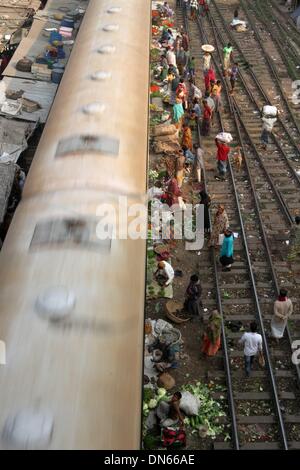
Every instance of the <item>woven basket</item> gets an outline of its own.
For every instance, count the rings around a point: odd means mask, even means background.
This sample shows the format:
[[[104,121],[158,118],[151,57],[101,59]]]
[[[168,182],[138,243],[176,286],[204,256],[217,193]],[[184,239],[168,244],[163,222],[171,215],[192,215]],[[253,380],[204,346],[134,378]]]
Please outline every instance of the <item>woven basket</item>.
[[[175,385],[176,384],[175,380],[169,373],[165,372],[163,372],[159,377],[157,381],[157,385],[160,387],[164,388],[167,390],[168,390],[172,389]]]
[[[155,253],[157,254],[161,254],[169,251],[170,249],[169,245],[166,245],[162,244],[164,245],[159,245],[154,248]]]
[[[183,304],[179,302],[172,300],[171,300],[166,303],[166,317],[174,323],[179,324],[185,323],[186,322],[190,320],[190,318],[185,318],[185,319],[177,317],[176,312],[181,311],[183,307]]]

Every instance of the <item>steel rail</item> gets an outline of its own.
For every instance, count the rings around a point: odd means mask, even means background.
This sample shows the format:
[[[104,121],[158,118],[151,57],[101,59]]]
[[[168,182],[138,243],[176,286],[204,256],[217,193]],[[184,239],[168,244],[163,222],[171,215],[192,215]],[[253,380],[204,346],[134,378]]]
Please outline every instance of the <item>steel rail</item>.
[[[234,109],[231,105],[231,111],[234,116],[241,146],[243,149],[243,153],[245,158],[245,162],[249,179],[251,185],[256,207],[256,211],[260,222],[264,243],[268,257],[268,261],[272,274],[273,281],[278,295],[279,295],[280,289],[273,261],[267,234],[266,233],[260,211],[258,199],[256,193],[250,168],[244,147],[243,140],[241,136],[239,127],[236,118],[237,115],[240,122],[250,142],[256,153],[256,148],[248,134],[240,112],[234,98],[229,93],[227,84],[216,61],[214,61],[222,78],[225,88],[228,102],[230,103],[231,99],[234,103]],[[217,38],[217,31],[213,23],[211,21],[211,25],[218,53],[221,60],[222,58],[222,53],[221,53]],[[293,343],[292,336],[289,326],[287,324],[286,329],[287,335],[291,350],[291,355],[293,351],[292,344]],[[300,365],[294,364],[297,377],[297,382],[299,388],[300,386]],[[251,100],[251,93],[249,89],[249,95]],[[283,200],[281,206],[286,204]],[[279,197],[281,197],[281,193],[279,193]],[[286,217],[286,212],[283,213]],[[288,208],[287,210],[289,214]]]
[[[295,171],[289,160],[290,160],[286,155],[285,151],[279,143],[277,138],[273,135],[273,139],[278,148],[284,155],[287,161],[287,163],[295,178],[300,185],[300,178]],[[252,92],[247,85],[243,75],[239,70],[239,76],[247,93],[251,96],[251,100],[255,105],[258,111],[260,111],[259,105]],[[209,14],[209,20],[214,26],[220,39],[220,42],[224,43],[220,32],[217,28],[214,18]],[[261,93],[265,93],[264,92],[257,78],[252,77],[255,82]],[[283,121],[279,117],[279,121],[282,126],[287,133],[291,132],[286,128],[286,126]],[[294,142],[291,143],[299,153],[298,145]],[[253,73],[250,69],[251,75]],[[243,56],[244,60],[246,58]]]
[[[249,22],[252,28],[255,33],[257,40],[263,52],[264,56],[275,79],[283,100],[289,112],[294,125],[300,135],[300,127],[298,123],[295,119],[292,111],[284,92],[278,76],[276,71],[266,50],[262,44],[259,35],[253,22],[248,14]],[[227,24],[218,6],[215,1],[216,0],[211,0],[211,3],[215,8],[223,24],[224,29],[229,37],[231,42],[242,57],[246,60],[246,58],[241,48]],[[249,68],[249,72],[253,80],[256,84],[261,94],[264,99],[268,104],[272,104],[268,96],[263,88],[259,82],[258,78],[251,68]],[[293,145],[297,152],[299,153],[299,144],[295,140],[290,131],[282,120],[279,115],[278,121],[284,129],[288,136],[290,141]],[[245,6],[243,0],[239,1],[245,10]],[[211,13],[209,13],[209,17],[212,17]]]
[[[281,193],[277,188],[264,163],[253,141],[241,116],[241,113],[234,97],[228,98],[234,103],[234,107],[238,112],[238,117],[245,132],[257,159],[258,160],[273,191],[275,195],[288,224],[291,226],[293,225],[293,218],[285,202]],[[219,37],[219,41],[224,45],[220,32],[217,29],[212,17],[209,15],[209,20],[213,31],[218,52],[220,60],[222,60],[222,53],[221,53],[217,38],[217,34]],[[273,138],[277,146],[278,150],[282,152],[284,157],[284,160],[288,166],[300,187],[300,179],[293,168],[282,148],[277,141],[277,139]],[[259,111],[258,105],[252,93],[247,85],[243,76],[240,72],[240,77],[241,77],[244,88],[250,99],[254,103]],[[222,71],[218,70],[222,77]]]
[[[216,298],[219,312],[222,318],[222,324],[221,333],[223,349],[223,356],[228,397],[229,408],[232,426],[232,443],[235,450],[240,450],[240,446],[235,405],[233,394],[233,390],[231,378],[230,363],[224,320],[224,316],[222,302],[220,285],[218,276],[218,272],[215,249],[211,249],[212,255],[212,262],[214,270],[214,277],[216,289]],[[181,0],[180,1],[179,5],[182,10],[185,31],[189,34],[189,27],[187,15],[187,11],[182,6]],[[201,136],[199,123],[197,119],[197,135],[199,144],[201,147]],[[205,188],[206,190],[206,179],[205,166],[203,166],[203,176]],[[212,227],[211,222],[211,217],[209,212],[209,218],[210,228]]]
[[[246,12],[249,22],[254,32],[258,42],[261,48],[265,58],[273,75],[277,82],[277,85],[279,89],[286,106],[290,114],[294,124],[297,130],[300,135],[300,126],[294,117],[291,107],[287,99],[279,78],[276,70],[272,62],[271,58],[260,37],[260,35],[255,24],[253,16],[247,9],[243,0],[239,0],[242,6]],[[263,91],[267,99],[268,98],[264,91]],[[215,3],[215,0],[212,1]]]
[[[250,256],[243,219],[239,200],[232,167],[229,160],[228,164],[234,192],[236,204],[242,233],[242,237],[247,260],[250,277],[257,313],[257,318],[260,326],[267,369],[268,371],[273,398],[276,412],[279,424],[279,429],[284,450],[288,450],[288,442],[280,405],[275,379],[271,363],[271,359],[268,346],[267,339],[265,334],[263,318],[261,310],[252,266]],[[231,110],[232,110],[241,145],[244,149],[243,140],[240,133],[235,109],[231,105]],[[199,16],[198,18],[198,26],[201,39],[206,43],[206,39]],[[229,103],[230,103],[229,94],[227,83],[222,76],[222,79],[226,90]],[[222,130],[224,129],[221,116],[219,112],[220,121]],[[220,74],[220,68],[215,60],[216,66]],[[255,192],[252,185],[253,197]],[[259,212],[257,205],[255,210]],[[256,201],[255,196],[253,201]]]
[[[300,176],[296,172],[287,155],[284,149],[279,142],[275,135],[272,135],[272,138],[277,148],[282,154],[286,163],[294,178],[300,186]],[[260,107],[248,86],[241,71],[239,71],[239,76],[247,94],[248,94],[251,100],[255,105],[258,111],[260,112]],[[211,23],[212,27],[214,27],[219,37],[221,43],[225,44],[222,38],[221,34],[217,28],[214,18],[209,14],[209,19]],[[282,126],[286,130],[285,124],[279,119],[279,121]],[[256,80],[255,82],[261,91],[261,86]],[[294,147],[297,144],[292,143]],[[222,54],[219,53],[220,57],[222,57]],[[299,154],[299,150],[297,147],[297,151]],[[293,219],[292,222],[293,224]]]
[[[274,41],[280,53],[282,59],[291,75],[293,80],[297,80],[299,77],[299,73],[297,69],[298,62],[299,58],[299,53],[295,50],[295,46],[293,40],[289,36],[289,31],[285,30],[282,24],[280,24],[277,17],[272,13],[272,8],[268,8],[267,4],[265,2],[255,1],[255,5],[246,0],[247,6],[254,11],[254,14],[260,22],[264,24],[264,25],[270,33],[273,41]],[[286,48],[283,46],[280,40],[284,40]],[[274,23],[279,31],[276,32],[274,28]],[[270,20],[268,21],[265,20],[265,15]],[[288,54],[290,58],[287,57]]]
[[[272,134],[272,138],[279,151],[281,152],[294,178],[300,186],[300,176],[296,172],[291,163],[284,149],[280,144],[277,138]],[[246,92],[249,96],[251,100],[256,107],[259,112],[260,108],[252,92],[248,86],[240,70],[239,76]],[[219,37],[220,42],[224,44],[221,34],[217,28],[214,18],[209,14],[209,20],[217,33]],[[218,49],[220,60],[222,60],[222,55]],[[261,87],[260,85],[256,80],[255,82],[260,89]],[[284,128],[285,130],[285,126],[283,122],[279,121]],[[298,148],[296,152],[299,152]]]
[[[284,19],[289,25],[293,31],[294,37],[296,37],[299,42],[299,47],[300,45],[299,34],[299,30],[298,30],[296,25],[289,15],[282,12],[274,0],[269,0],[269,2],[272,6]],[[267,0],[263,0],[265,1]]]

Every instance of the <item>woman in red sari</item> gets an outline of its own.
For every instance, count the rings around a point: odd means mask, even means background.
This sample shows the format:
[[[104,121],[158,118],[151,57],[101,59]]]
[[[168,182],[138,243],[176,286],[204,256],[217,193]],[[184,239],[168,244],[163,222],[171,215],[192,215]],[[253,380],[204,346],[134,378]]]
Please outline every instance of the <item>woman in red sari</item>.
[[[205,16],[209,11],[209,7],[206,1],[207,0],[199,0],[199,6],[201,6],[201,16]]]
[[[211,86],[211,82],[215,82],[216,80],[216,76],[214,71],[213,68],[209,68],[204,77],[205,87],[206,90],[209,91],[210,91]]]
[[[211,121],[212,117],[212,111],[207,102],[207,100],[204,100],[203,103],[203,117],[202,122],[201,135],[204,136],[209,136],[210,132]]]
[[[182,196],[181,195],[181,191],[178,185],[177,179],[174,177],[173,176],[168,185],[166,193],[166,202],[170,207],[174,204],[178,204],[179,202],[178,197]]]
[[[208,324],[206,328],[206,331],[204,335],[202,347],[201,352],[206,356],[210,357],[215,355],[219,349],[221,345],[222,318],[218,311],[214,310],[210,316]]]

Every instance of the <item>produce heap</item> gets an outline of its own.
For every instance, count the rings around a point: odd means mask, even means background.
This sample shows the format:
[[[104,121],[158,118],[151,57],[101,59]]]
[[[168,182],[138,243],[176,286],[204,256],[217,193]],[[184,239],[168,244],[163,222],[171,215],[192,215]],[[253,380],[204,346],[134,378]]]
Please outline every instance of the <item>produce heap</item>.
[[[187,430],[194,434],[198,434],[201,439],[208,438],[214,440],[222,433],[225,441],[230,439],[230,435],[226,433],[226,429],[222,419],[226,414],[223,405],[218,401],[213,398],[213,394],[219,387],[212,382],[206,383],[198,382],[194,384],[187,384],[181,388],[181,392],[187,391],[200,400],[200,407],[197,415],[190,416],[186,416],[184,420],[184,424]],[[147,419],[150,413],[155,411],[161,401],[169,401],[173,395],[163,388],[144,388],[143,405],[143,409],[144,423],[143,430],[144,446],[147,448],[149,442],[154,445],[158,446],[160,441],[158,431],[155,433],[147,428]]]

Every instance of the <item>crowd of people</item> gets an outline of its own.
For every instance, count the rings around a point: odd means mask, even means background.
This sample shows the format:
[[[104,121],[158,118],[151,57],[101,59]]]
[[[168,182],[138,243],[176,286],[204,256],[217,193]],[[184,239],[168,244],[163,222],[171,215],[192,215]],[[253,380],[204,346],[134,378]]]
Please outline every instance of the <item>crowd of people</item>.
[[[203,180],[202,175],[204,152],[200,146],[194,144],[193,139],[192,129],[199,125],[203,137],[209,136],[213,125],[215,115],[221,111],[222,107],[221,95],[222,91],[222,82],[217,77],[213,66],[212,53],[204,50],[202,63],[203,73],[203,89],[196,85],[196,74],[195,57],[191,54],[189,37],[182,27],[175,35],[171,28],[164,27],[159,40],[161,51],[160,66],[157,71],[156,79],[168,90],[170,98],[169,103],[172,108],[172,122],[176,126],[180,139],[181,149],[174,153],[171,158],[167,158],[167,169],[170,179],[163,197],[165,202],[170,206],[179,203],[182,196],[182,186],[186,176],[200,184]],[[224,207],[220,206],[213,222],[210,236],[209,247],[219,248],[220,236],[224,234],[220,256],[220,261],[225,271],[230,271],[233,260],[234,235],[229,228],[229,221]],[[229,154],[231,150],[230,145],[216,137],[216,180],[226,180]],[[232,47],[229,43],[224,49],[224,76],[228,76],[231,84],[231,91],[233,93],[238,75],[238,64],[232,61]],[[203,184],[199,192],[200,204],[204,205],[204,221],[205,231],[210,232],[210,226],[209,211],[211,200]],[[162,7],[163,12],[169,19],[172,15],[172,11],[167,2]],[[193,17],[193,2],[186,2],[186,7],[189,8]],[[207,12],[208,2],[200,2],[204,13]],[[200,8],[196,1],[194,9]]]
[[[205,182],[205,165],[212,155],[203,146],[209,139],[215,146],[215,180],[226,182],[230,157],[238,173],[241,169],[244,161],[243,146],[237,146],[229,133],[218,131],[218,115],[223,112],[222,93],[225,85],[231,96],[239,93],[239,79],[242,73],[232,43],[227,43],[223,50],[222,76],[218,76],[220,69],[216,64],[213,45],[202,45],[201,66],[195,51],[191,52],[191,42],[188,32],[182,27],[174,28],[174,12],[167,1],[160,8],[161,17],[168,20],[155,36],[154,43],[159,52],[159,63],[153,70],[153,81],[164,93],[160,96],[165,98],[162,112],[168,111],[169,120],[164,123],[166,133],[161,140],[176,143],[174,149],[164,152],[156,169],[160,170],[165,164],[165,176],[154,182],[154,187],[150,188],[151,200],[168,206],[172,217],[178,209],[184,210],[187,203],[203,205],[205,242],[219,262],[218,269],[225,273],[230,273],[235,260],[235,241],[238,236],[231,226],[229,207],[225,204],[216,204],[208,192]],[[199,273],[194,271],[184,286],[184,292],[170,306],[179,305],[181,310],[176,310],[180,320],[199,323],[201,337],[197,352],[208,365],[221,349],[226,327],[240,333],[236,347],[242,349],[240,367],[244,362],[244,373],[247,380],[253,375],[251,370],[265,367],[264,344],[275,345],[281,342],[293,311],[293,304],[285,288],[281,288],[272,306],[273,312],[269,328],[262,332],[262,324],[253,320],[248,326],[239,322],[235,325],[224,325],[221,311],[205,308],[206,298]],[[184,398],[180,391],[176,391],[168,401],[160,401],[156,411],[164,446],[185,445],[186,440],[185,423],[185,412],[182,412]],[[153,271],[153,277],[160,289],[158,296],[173,298],[172,287],[178,276],[183,277],[183,272],[172,265],[172,250],[176,245],[172,239],[173,234],[170,228],[171,239],[165,240],[161,233],[159,241],[168,251],[158,251],[157,264]],[[277,107],[266,105],[261,110],[260,152],[268,151],[278,116]],[[160,343],[161,354],[155,358],[155,370],[172,377],[172,390],[175,386],[175,380],[168,371],[180,367],[180,355],[174,356],[174,352]],[[288,241],[288,260],[293,262],[300,257],[300,216],[297,216]],[[209,1],[191,0],[181,0],[191,21],[197,20],[199,15],[206,15],[209,10]],[[244,31],[248,24],[239,17],[239,12],[236,8],[231,25],[237,31]],[[164,137],[170,131],[173,139]],[[201,134],[200,143],[196,129]],[[166,315],[173,322],[175,317]],[[232,275],[226,274],[227,280]]]
[[[156,79],[169,91],[170,97],[169,103],[172,108],[172,121],[176,128],[180,137],[181,149],[172,156],[176,165],[170,165],[170,159],[167,159],[167,170],[170,177],[165,193],[165,200],[170,207],[178,203],[182,195],[182,187],[187,175],[194,181],[201,183],[204,160],[204,149],[194,144],[192,129],[199,124],[203,138],[209,136],[214,125],[214,116],[222,110],[222,80],[216,76],[212,51],[204,50],[202,58],[203,88],[196,85],[199,81],[199,70],[196,70],[195,58],[191,52],[188,33],[182,28],[174,34],[171,28],[164,27],[159,40],[161,51],[161,57]],[[234,262],[234,245],[235,235],[231,229],[225,205],[218,205],[211,226],[209,217],[211,202],[211,198],[202,184],[199,193],[200,204],[204,204],[204,226],[209,235],[208,246],[220,251],[219,259],[223,272],[229,272]],[[271,324],[270,335],[278,342],[283,336],[287,322],[293,310],[292,302],[287,296],[287,291],[282,289],[274,305],[274,314]],[[214,356],[221,346],[222,320],[220,314],[216,310],[211,313],[204,333],[201,350],[205,357]],[[257,332],[257,323],[251,323],[249,331],[242,336],[240,343],[244,346],[245,366],[246,375],[249,376],[254,356],[262,354],[262,337]],[[201,297],[202,289],[198,275],[193,273],[186,290],[184,308],[191,317],[203,319],[203,314]],[[235,58],[232,44],[228,43],[223,49],[223,80],[228,80],[231,95],[236,92],[236,85],[239,75],[239,65]],[[217,165],[215,179],[226,181],[229,154],[232,150],[228,142],[215,138]],[[263,149],[267,148],[273,128],[277,119],[277,110],[268,110],[262,113],[262,131],[261,138]],[[171,264],[165,261],[159,261],[155,275],[165,287],[173,283],[175,276]],[[184,5],[188,12],[190,19],[194,20],[198,14],[206,14],[209,8],[209,1],[184,0]],[[296,217],[295,224],[291,235],[289,260],[300,255],[300,217]],[[163,14],[170,19],[175,14],[166,1],[163,6]],[[243,159],[240,147],[236,147],[234,157],[239,168]],[[240,22],[238,9],[234,14],[235,23]]]

